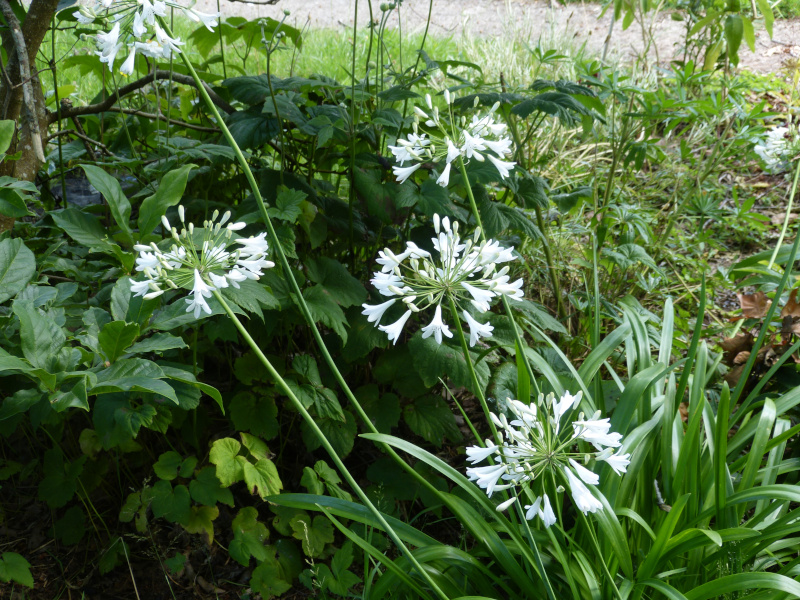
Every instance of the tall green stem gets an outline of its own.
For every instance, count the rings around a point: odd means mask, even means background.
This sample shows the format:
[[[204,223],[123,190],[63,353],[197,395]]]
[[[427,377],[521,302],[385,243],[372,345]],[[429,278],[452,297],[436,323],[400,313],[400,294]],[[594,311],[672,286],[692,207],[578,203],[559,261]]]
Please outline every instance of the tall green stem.
[[[487,240],[475,199],[470,184],[463,157],[459,156],[456,160],[463,179],[472,213],[480,230],[480,238],[482,242],[486,242]],[[506,313],[512,326],[514,337],[519,351],[524,353],[524,350],[527,346],[523,341],[513,314],[508,300],[504,294],[501,298]],[[524,356],[524,362],[530,378],[538,394],[540,390],[533,370],[527,356]]]
[[[325,435],[286,382],[276,370],[225,300],[218,291],[214,289],[213,294],[246,342],[281,390],[290,400],[308,426],[314,433],[342,475],[361,501],[375,516],[377,520],[398,548],[406,557],[436,594],[444,600],[449,600],[447,595],[438,587],[427,572],[408,549],[381,513],[374,505],[349,471]]]
[[[789,195],[784,221],[779,238],[772,253],[767,269],[771,269],[775,262],[780,248],[783,243],[788,227],[789,222],[791,218],[791,212],[795,195],[797,190],[798,182],[798,176],[800,176],[800,161],[794,162],[795,171],[793,180]]]

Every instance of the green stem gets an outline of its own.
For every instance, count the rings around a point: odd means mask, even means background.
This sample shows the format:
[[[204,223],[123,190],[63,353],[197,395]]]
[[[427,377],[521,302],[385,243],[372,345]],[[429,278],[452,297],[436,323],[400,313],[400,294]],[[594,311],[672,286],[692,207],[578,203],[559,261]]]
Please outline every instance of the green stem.
[[[356,99],[355,95],[356,85],[356,56],[358,5],[358,0],[355,0],[351,56],[351,100],[350,135],[351,146],[350,159],[350,186],[348,200],[348,243],[351,262],[351,270],[355,271],[354,221],[355,183],[356,128],[357,122]]]
[[[600,562],[603,571],[614,591],[616,597],[623,600],[623,598],[613,579],[603,558],[603,554],[601,550],[593,528],[585,514],[581,511],[577,511],[580,513],[581,517],[585,524]]]
[[[795,196],[798,184],[798,176],[800,176],[800,160],[795,163],[795,172],[788,200],[784,221],[779,238],[776,244],[767,267],[767,271],[771,269],[776,261],[777,255],[785,237],[789,222],[791,218],[791,212],[793,205],[794,196]]]
[[[492,436],[496,444],[501,445],[503,441],[499,435],[493,420],[491,419],[490,412],[486,398],[481,386],[478,380],[470,354],[466,338],[463,331],[460,318],[457,307],[452,295],[448,294],[449,307],[455,323],[471,382],[474,388],[474,393],[478,398],[484,412],[486,420],[489,425],[492,432]],[[477,442],[481,443],[480,437]]]
[[[480,238],[482,242],[486,242],[487,240],[475,199],[470,185],[463,157],[459,156],[456,160],[463,179],[472,213],[476,220],[477,225],[480,229]],[[527,346],[523,341],[513,314],[508,300],[504,294],[501,297],[504,308],[511,324],[517,346],[523,352]],[[529,377],[535,388],[537,395],[540,391],[536,378],[527,356],[524,356],[524,363],[528,372]]]
[[[219,292],[214,289],[213,294],[248,345],[267,370],[284,395],[288,397],[297,411],[315,435],[334,463],[341,474],[362,502],[375,516],[377,520],[398,548],[406,557],[436,594],[444,600],[449,600],[447,595],[438,587],[427,572],[408,549],[381,513],[374,505],[349,471],[323,432],[285,381],[277,371]]]

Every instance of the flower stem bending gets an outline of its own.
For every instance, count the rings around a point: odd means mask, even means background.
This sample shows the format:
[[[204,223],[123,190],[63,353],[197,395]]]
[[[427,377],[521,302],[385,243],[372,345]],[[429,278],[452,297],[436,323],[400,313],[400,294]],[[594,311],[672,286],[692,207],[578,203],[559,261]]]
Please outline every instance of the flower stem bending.
[[[381,513],[370,500],[349,471],[311,415],[307,411],[288,385],[261,350],[258,345],[218,291],[214,290],[213,293],[239,332],[281,390],[290,400],[307,424],[311,428],[334,463],[339,471],[364,505],[374,514],[377,520],[398,548],[417,570],[436,594],[444,600],[449,600],[448,596],[438,587],[400,538]]]

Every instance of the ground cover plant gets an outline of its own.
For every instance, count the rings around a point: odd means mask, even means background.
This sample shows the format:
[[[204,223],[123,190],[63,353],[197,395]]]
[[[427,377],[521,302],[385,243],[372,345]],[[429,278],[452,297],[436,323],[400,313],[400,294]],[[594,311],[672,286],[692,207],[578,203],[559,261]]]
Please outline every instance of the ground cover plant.
[[[800,404],[796,198],[800,141],[797,126],[800,65],[789,60],[780,75],[764,78],[735,70],[739,47],[774,18],[770,3],[687,6],[687,44],[681,60],[661,66],[623,65],[563,44],[403,36],[386,25],[404,3],[361,3],[373,25],[341,35],[294,28],[278,10],[279,19],[224,18],[180,3],[110,1],[70,6],[35,0],[27,7],[0,0],[4,23],[0,182],[0,448],[0,597],[486,599],[792,598],[800,596],[798,409]],[[651,6],[612,6],[625,25]]]

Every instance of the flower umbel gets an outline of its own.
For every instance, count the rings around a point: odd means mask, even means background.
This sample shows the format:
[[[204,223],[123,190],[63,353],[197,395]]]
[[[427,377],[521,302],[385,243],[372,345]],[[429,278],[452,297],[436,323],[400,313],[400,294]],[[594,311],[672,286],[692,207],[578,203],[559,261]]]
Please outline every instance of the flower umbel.
[[[493,325],[478,322],[466,309],[469,304],[479,313],[487,312],[494,298],[505,296],[513,300],[521,300],[523,296],[521,279],[509,284],[508,265],[498,269],[499,264],[514,260],[513,248],[504,248],[491,239],[479,244],[480,230],[463,242],[459,235],[459,223],[434,215],[434,229],[437,236],[431,239],[436,253],[432,254],[409,241],[404,252],[395,255],[388,247],[381,252],[377,261],[382,267],[371,281],[381,295],[393,298],[378,305],[363,304],[363,314],[395,343],[412,313],[419,313],[429,308],[434,308],[433,320],[421,330],[423,338],[432,337],[441,345],[443,337],[452,338],[453,334],[442,315],[442,302],[454,302],[469,328],[471,346],[492,335]],[[390,325],[380,325],[384,313],[398,301],[406,308],[402,318]]]
[[[193,312],[196,319],[203,313],[211,314],[212,310],[206,299],[211,297],[214,291],[228,287],[240,288],[240,282],[250,279],[257,280],[263,275],[263,269],[274,267],[274,263],[265,259],[268,248],[264,233],[250,238],[234,237],[235,233],[245,227],[244,223],[230,222],[230,212],[224,213],[220,219],[218,211],[214,212],[211,219],[204,222],[202,228],[184,222],[184,206],[178,206],[178,213],[183,226],[180,232],[170,224],[166,217],[162,217],[162,224],[165,231],[170,233],[174,242],[167,252],[155,244],[133,246],[139,254],[136,260],[136,270],[143,273],[146,279],[141,281],[131,281],[131,292],[148,300],[157,297],[169,289],[187,289],[188,293],[186,312]]]
[[[396,146],[388,146],[398,163],[393,170],[398,182],[402,183],[407,179],[425,162],[432,162],[444,163],[436,182],[443,187],[448,186],[451,170],[451,163],[459,157],[466,161],[473,159],[483,163],[487,157],[495,167],[501,179],[506,179],[516,163],[502,160],[508,155],[512,153],[511,140],[505,136],[506,124],[496,122],[492,116],[499,106],[498,102],[483,117],[473,116],[470,123],[463,115],[460,120],[455,119],[451,109],[455,96],[445,89],[444,96],[448,106],[449,118],[442,118],[437,107],[434,107],[430,95],[426,95],[427,111],[415,106],[415,117],[414,130],[406,139],[398,138]],[[420,119],[430,132],[419,133]],[[412,166],[403,166],[408,161],[412,162]]]
[[[136,52],[148,57],[169,59],[173,53],[181,53],[180,46],[184,44],[180,39],[170,37],[159,25],[155,17],[166,17],[168,7],[182,10],[186,16],[197,22],[201,22],[210,30],[218,24],[219,13],[206,14],[176,2],[169,0],[95,0],[86,4],[73,14],[81,24],[90,24],[100,20],[114,25],[108,33],[100,32],[95,36],[100,61],[108,64],[109,70],[113,70],[116,55],[125,45],[129,53],[120,70],[121,74],[128,76],[133,73]]]
[[[492,459],[494,464],[478,467],[468,467],[465,473],[491,496],[493,492],[502,489],[517,488],[517,495],[524,495],[531,503],[524,506],[526,519],[540,518],[546,528],[558,521],[545,488],[559,491],[565,486],[570,492],[575,506],[585,514],[602,510],[603,505],[592,488],[599,483],[599,476],[583,465],[591,460],[607,462],[617,474],[625,473],[631,456],[611,449],[620,446],[622,435],[610,432],[609,419],[599,419],[599,412],[586,420],[582,412],[569,426],[561,426],[562,421],[566,422],[581,401],[581,392],[574,396],[566,392],[559,400],[552,394],[546,397],[540,395],[538,401],[529,405],[514,399],[508,399],[509,416],[490,414],[502,441],[496,444],[488,440],[485,447],[474,446],[466,449],[468,461],[473,464]],[[599,451],[592,453],[579,452],[576,444],[580,441],[590,442]],[[507,501],[501,505],[505,509],[513,503]]]

